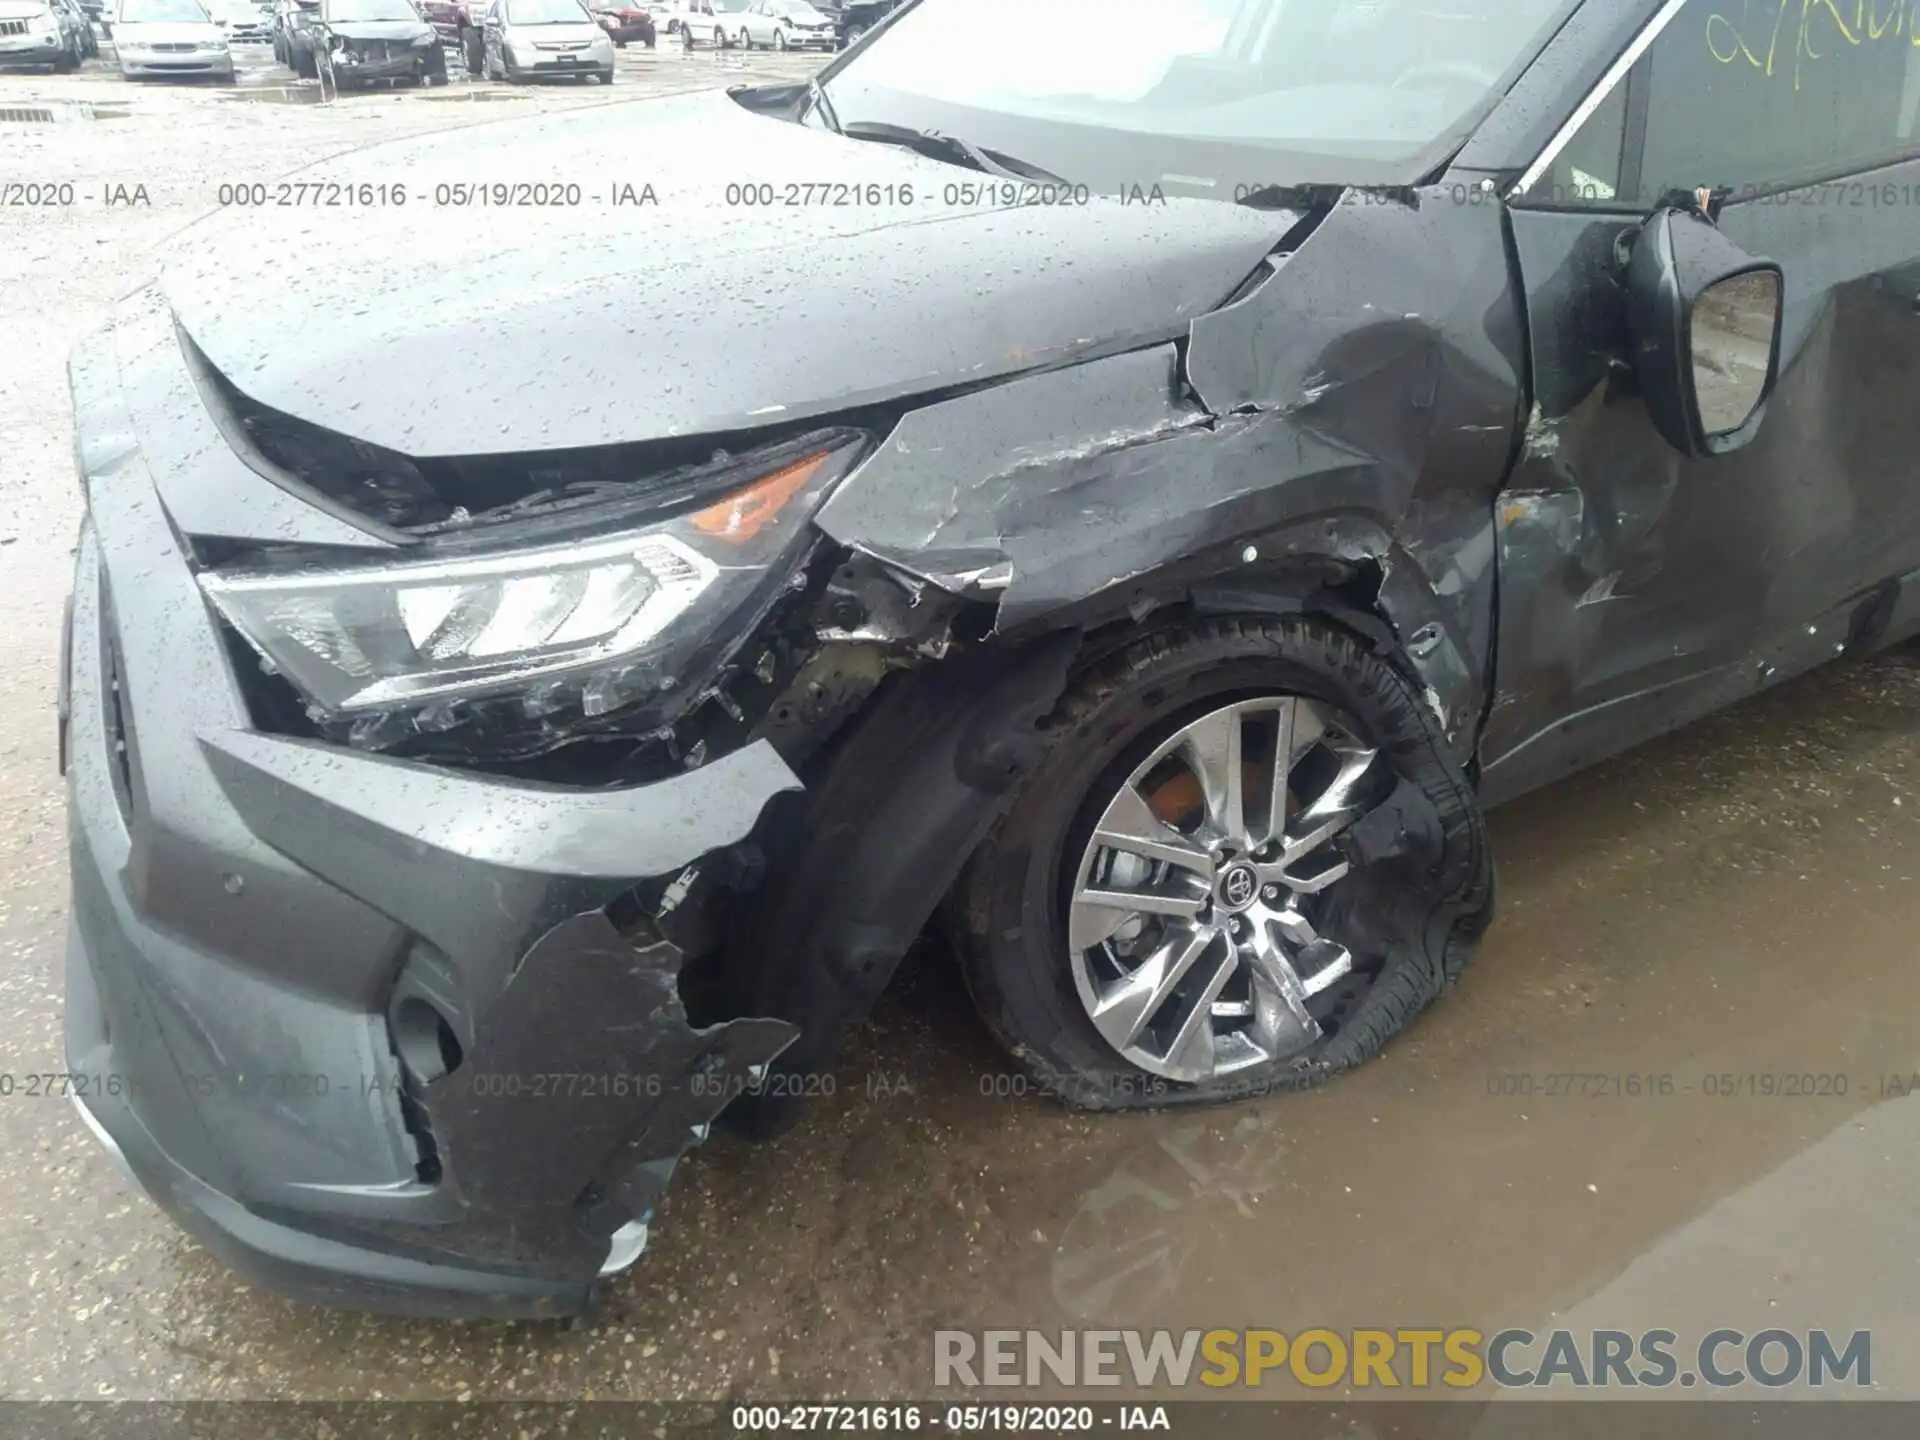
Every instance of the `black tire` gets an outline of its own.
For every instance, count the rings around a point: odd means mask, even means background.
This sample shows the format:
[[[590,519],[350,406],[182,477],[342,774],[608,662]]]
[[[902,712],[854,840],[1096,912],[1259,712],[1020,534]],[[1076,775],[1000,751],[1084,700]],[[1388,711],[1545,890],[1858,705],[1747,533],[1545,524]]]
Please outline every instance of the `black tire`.
[[[1046,1090],[1087,1109],[1142,1109],[1222,1101],[1312,1086],[1371,1058],[1460,975],[1490,917],[1494,892],[1491,854],[1476,799],[1416,684],[1356,636],[1323,620],[1300,618],[1201,620],[1144,636],[1078,672],[1047,726],[1050,744],[1008,812],[971,859],[949,903],[966,982],[988,1027]],[[1080,855],[1107,797],[1157,742],[1210,707],[1237,698],[1280,692],[1328,703],[1354,720],[1390,766],[1398,786],[1366,822],[1365,853],[1351,876],[1315,899],[1322,933],[1334,932],[1353,952],[1354,972],[1314,1001],[1323,1035],[1301,1054],[1196,1085],[1161,1079],[1125,1060],[1095,1029],[1076,990],[1065,940],[1067,897]]]
[[[790,48],[787,39],[785,30],[777,28],[774,35],[773,48],[778,52],[785,52]]]
[[[79,59],[70,46],[63,51],[53,62],[52,69],[54,74],[70,74],[79,68]]]
[[[461,33],[461,48],[469,74],[472,78],[484,78],[484,48],[480,32],[469,28]]]
[[[604,86],[613,84],[615,79],[615,68],[610,66],[598,73],[599,83]]]
[[[503,46],[501,52],[501,77],[506,83],[518,85],[524,83],[524,78],[518,68],[510,52]]]

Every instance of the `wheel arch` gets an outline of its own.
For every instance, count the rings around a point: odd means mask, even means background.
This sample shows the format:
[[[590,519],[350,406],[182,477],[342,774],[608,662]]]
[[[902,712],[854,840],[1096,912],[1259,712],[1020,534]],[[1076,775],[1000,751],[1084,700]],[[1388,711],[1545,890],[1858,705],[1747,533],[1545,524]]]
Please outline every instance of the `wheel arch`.
[[[775,802],[760,833],[765,883],[730,921],[712,972],[705,978],[727,1013],[773,1015],[797,1024],[802,1035],[776,1068],[795,1076],[830,1070],[845,1029],[865,1018],[1045,750],[1047,725],[1076,675],[1152,635],[1212,618],[1310,616],[1344,631],[1421,686],[1423,681],[1382,598],[1390,571],[1386,557],[1302,546],[1262,567],[1155,577],[1154,604],[1073,608],[1019,634],[991,634],[943,659],[892,675],[845,724],[806,775],[807,791]],[[802,1084],[743,1100],[729,1120],[750,1133],[767,1134],[789,1120]]]

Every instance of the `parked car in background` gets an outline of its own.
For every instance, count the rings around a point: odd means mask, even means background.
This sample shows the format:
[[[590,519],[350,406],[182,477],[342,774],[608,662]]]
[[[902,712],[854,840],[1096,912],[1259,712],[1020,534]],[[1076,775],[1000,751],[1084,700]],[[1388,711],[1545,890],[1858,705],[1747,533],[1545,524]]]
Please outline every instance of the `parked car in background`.
[[[623,0],[587,0],[587,8],[618,48],[637,40],[652,49],[657,44],[657,27],[649,8]]]
[[[84,59],[96,57],[99,53],[97,41],[90,21],[74,0],[51,0],[52,7],[68,40],[75,65]]]
[[[410,80],[418,84],[445,83],[447,76],[445,54],[436,30],[408,0],[322,0],[318,15],[305,30],[319,76],[337,88],[348,88],[376,81]]]
[[[728,48],[736,43],[742,31],[742,18],[752,0],[692,0],[681,20],[682,26],[697,44],[711,44],[716,49]]]
[[[836,20],[839,48],[843,49],[856,42],[899,7],[903,0],[847,0],[838,13]]]
[[[679,35],[683,21],[691,12],[686,0],[666,0],[666,3],[655,3],[648,6],[649,13],[655,25],[657,33],[663,35]]]
[[[766,47],[778,50],[809,48],[832,50],[839,44],[835,23],[805,0],[751,0],[741,17],[738,41],[745,47]]]
[[[422,12],[435,29],[443,43],[454,45],[458,48],[470,73],[478,76],[482,68],[482,35],[479,4],[469,5],[466,0],[422,0]]]
[[[232,82],[236,73],[227,40],[199,0],[121,0],[115,19],[114,47],[123,79],[140,79],[165,76],[205,76]]]
[[[271,37],[271,16],[263,11],[253,0],[205,0],[206,7],[215,24],[220,27],[230,46],[236,44],[267,44]]]
[[[271,33],[275,59],[302,74],[313,74],[311,68],[304,68],[300,58],[305,49],[302,33],[318,12],[319,0],[276,0],[276,8]]]
[[[69,32],[48,0],[0,0],[0,66],[45,68],[64,73],[77,67],[78,61]]]
[[[603,84],[613,84],[615,73],[613,41],[577,0],[491,0],[483,26],[483,75],[519,84],[529,77],[598,77]]]

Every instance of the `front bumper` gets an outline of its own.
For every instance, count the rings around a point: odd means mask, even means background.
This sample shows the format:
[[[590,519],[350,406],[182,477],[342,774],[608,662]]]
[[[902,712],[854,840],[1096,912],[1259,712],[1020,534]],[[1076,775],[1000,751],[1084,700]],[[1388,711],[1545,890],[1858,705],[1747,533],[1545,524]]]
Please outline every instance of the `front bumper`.
[[[677,993],[678,950],[639,919],[615,926],[638,880],[668,875],[748,837],[769,799],[798,783],[765,743],[647,788],[577,792],[453,772],[254,731],[225,645],[178,542],[218,513],[223,534],[247,534],[250,497],[284,516],[292,498],[245,468],[198,401],[168,315],[147,291],[74,352],[71,371],[89,517],[78,546],[66,706],[72,893],[65,1038],[76,1097],[142,1186],[177,1222],[259,1284],[311,1301],[411,1314],[531,1316],[577,1313],[604,1270],[629,1260],[679,1157],[795,1036],[785,1022],[750,1018],[701,1029],[689,1024]]]
[[[408,51],[392,53],[381,57],[349,60],[339,54],[334,57],[333,68],[337,79],[345,82],[410,78],[438,68],[444,61],[438,37],[431,46],[411,47]]]
[[[518,71],[525,74],[591,73],[614,67],[615,61],[612,44],[609,40],[604,47],[598,46],[576,51],[555,52],[538,50],[530,47],[515,47],[511,52]]]
[[[0,37],[0,66],[34,67],[55,65],[67,52],[59,36],[45,36],[35,33],[25,36],[12,36]]]
[[[235,72],[231,53],[212,52],[143,54],[132,55],[117,51],[117,57],[122,75],[126,77],[196,75],[215,75],[231,78]]]

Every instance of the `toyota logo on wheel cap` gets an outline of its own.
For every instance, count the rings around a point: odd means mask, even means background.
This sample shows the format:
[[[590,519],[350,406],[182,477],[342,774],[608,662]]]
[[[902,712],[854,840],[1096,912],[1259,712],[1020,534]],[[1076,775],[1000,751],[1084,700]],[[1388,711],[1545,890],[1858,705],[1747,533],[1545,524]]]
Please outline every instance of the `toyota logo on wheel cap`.
[[[1235,910],[1250,905],[1258,892],[1258,879],[1250,867],[1243,865],[1238,865],[1229,869],[1223,877],[1221,884],[1221,897],[1224,903]]]

